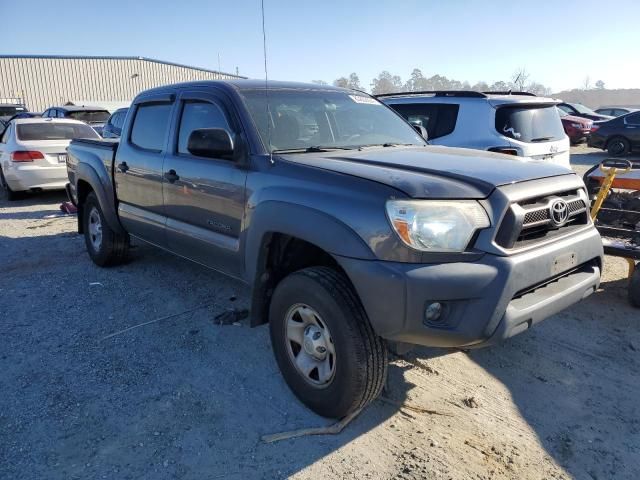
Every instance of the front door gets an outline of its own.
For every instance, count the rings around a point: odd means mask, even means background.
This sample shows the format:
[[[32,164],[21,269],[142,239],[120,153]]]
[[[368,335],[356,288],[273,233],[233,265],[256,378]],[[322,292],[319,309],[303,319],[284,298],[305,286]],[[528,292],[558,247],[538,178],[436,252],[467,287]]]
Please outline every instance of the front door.
[[[175,253],[233,276],[240,276],[243,264],[239,251],[239,241],[244,211],[246,170],[230,159],[197,157],[187,150],[189,136],[193,130],[203,128],[222,128],[227,130],[234,139],[239,137],[239,126],[230,114],[230,104],[225,104],[224,99],[213,93],[195,91],[181,93],[179,105],[180,112],[174,125],[171,144],[165,157],[163,186],[165,210],[167,217],[166,227],[168,248]]]
[[[115,177],[116,190],[119,202],[118,207],[119,216],[126,230],[132,234],[159,246],[166,246],[165,230],[166,219],[164,210],[162,189],[163,165],[169,130],[169,126],[175,96],[167,94],[139,99],[133,107],[131,127],[127,138],[122,138],[116,154]]]

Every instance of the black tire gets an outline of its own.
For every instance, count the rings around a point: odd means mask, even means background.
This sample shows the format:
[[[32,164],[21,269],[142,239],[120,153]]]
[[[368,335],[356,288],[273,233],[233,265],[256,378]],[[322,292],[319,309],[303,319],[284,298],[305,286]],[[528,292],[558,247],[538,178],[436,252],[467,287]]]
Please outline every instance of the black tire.
[[[22,198],[23,192],[17,191],[12,190],[8,184],[1,169],[0,170],[0,190],[2,191],[2,195],[9,201],[13,201],[18,200]]]
[[[620,156],[627,155],[631,151],[630,143],[627,139],[623,137],[618,136],[610,139],[607,143],[607,150],[610,156]]]
[[[83,225],[86,248],[89,255],[94,263],[102,267],[117,265],[126,262],[130,244],[130,240],[128,234],[121,234],[112,230],[106,221],[95,193],[91,192],[87,197],[83,206]],[[101,233],[99,242],[97,237],[92,229],[92,225],[97,225],[98,219]]]
[[[332,418],[342,418],[372,402],[380,393],[386,381],[388,359],[385,342],[373,331],[362,305],[345,277],[333,269],[325,267],[311,267],[289,275],[277,285],[270,306],[270,334],[275,357],[285,380],[295,395],[309,408],[321,416]],[[323,386],[312,385],[294,363],[290,346],[295,344],[288,339],[286,325],[289,312],[300,305],[308,306],[317,312],[331,334],[331,343],[335,353],[334,362],[335,368],[332,378]]]
[[[640,263],[638,263],[632,276],[629,283],[628,290],[628,298],[631,305],[637,308],[640,308]]]

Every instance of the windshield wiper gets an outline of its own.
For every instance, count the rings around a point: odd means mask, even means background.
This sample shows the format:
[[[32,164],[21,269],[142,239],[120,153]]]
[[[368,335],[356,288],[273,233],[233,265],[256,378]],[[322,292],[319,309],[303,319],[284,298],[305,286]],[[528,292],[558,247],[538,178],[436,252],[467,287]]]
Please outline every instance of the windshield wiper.
[[[537,138],[532,139],[529,141],[533,143],[536,142],[540,142],[547,141],[552,139],[552,137],[539,137]]]
[[[370,147],[380,147],[378,146],[386,147],[407,146],[419,146],[418,144],[408,143],[401,143],[385,142],[387,143],[376,144],[372,144],[362,145],[358,147],[360,149]]]
[[[274,153],[306,153],[327,152],[337,150],[353,150],[355,147],[349,147],[327,146],[311,146],[309,147],[300,148],[280,149],[276,149],[271,152]]]

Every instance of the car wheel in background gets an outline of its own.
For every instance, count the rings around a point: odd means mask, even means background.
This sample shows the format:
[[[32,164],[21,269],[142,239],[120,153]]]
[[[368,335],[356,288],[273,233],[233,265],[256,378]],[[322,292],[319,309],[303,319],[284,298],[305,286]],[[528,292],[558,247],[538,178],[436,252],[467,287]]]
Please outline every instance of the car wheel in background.
[[[607,150],[610,155],[615,156],[620,156],[628,154],[630,151],[630,143],[626,138],[622,137],[612,137],[607,143]]]
[[[635,307],[640,308],[640,263],[637,263],[633,274],[632,274],[628,288],[628,298],[630,303]]]
[[[120,264],[126,261],[130,243],[129,235],[116,232],[110,227],[106,221],[95,193],[91,192],[87,197],[83,207],[83,225],[86,248],[93,262],[100,266],[110,266]]]
[[[21,198],[23,192],[17,191],[12,190],[8,184],[1,169],[0,170],[0,191],[2,192],[2,196],[9,201],[13,201],[17,200]]]
[[[277,285],[270,306],[270,334],[275,357],[286,382],[297,397],[308,407],[319,415],[332,418],[341,418],[365,406],[379,395],[385,382],[387,370],[387,351],[385,343],[373,330],[362,306],[347,279],[335,270],[325,267],[310,267],[289,275]]]

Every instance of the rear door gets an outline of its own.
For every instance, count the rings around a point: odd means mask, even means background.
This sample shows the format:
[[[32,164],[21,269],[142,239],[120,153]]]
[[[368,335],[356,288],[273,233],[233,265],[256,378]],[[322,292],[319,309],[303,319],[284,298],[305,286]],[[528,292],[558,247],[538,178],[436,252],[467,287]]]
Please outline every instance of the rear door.
[[[176,118],[173,128],[171,142],[165,158],[163,188],[167,222],[167,242],[170,250],[192,260],[234,276],[241,275],[242,262],[239,255],[239,242],[244,211],[245,183],[247,172],[232,160],[220,158],[206,158],[193,155],[187,149],[187,141],[193,129],[206,128],[222,128],[227,130],[234,139],[239,137],[239,123],[232,106],[221,94],[209,91],[185,91],[181,94]]]
[[[640,113],[634,113],[636,114],[631,114],[624,117],[624,126],[625,134],[629,139],[634,147],[637,148],[640,144]]]
[[[118,210],[121,221],[128,232],[158,246],[166,246],[165,226],[166,220],[162,191],[163,165],[168,137],[169,127],[175,101],[175,93],[157,93],[137,99],[132,108],[130,126],[126,131],[126,138],[121,138],[115,159],[114,177],[118,201]]]

